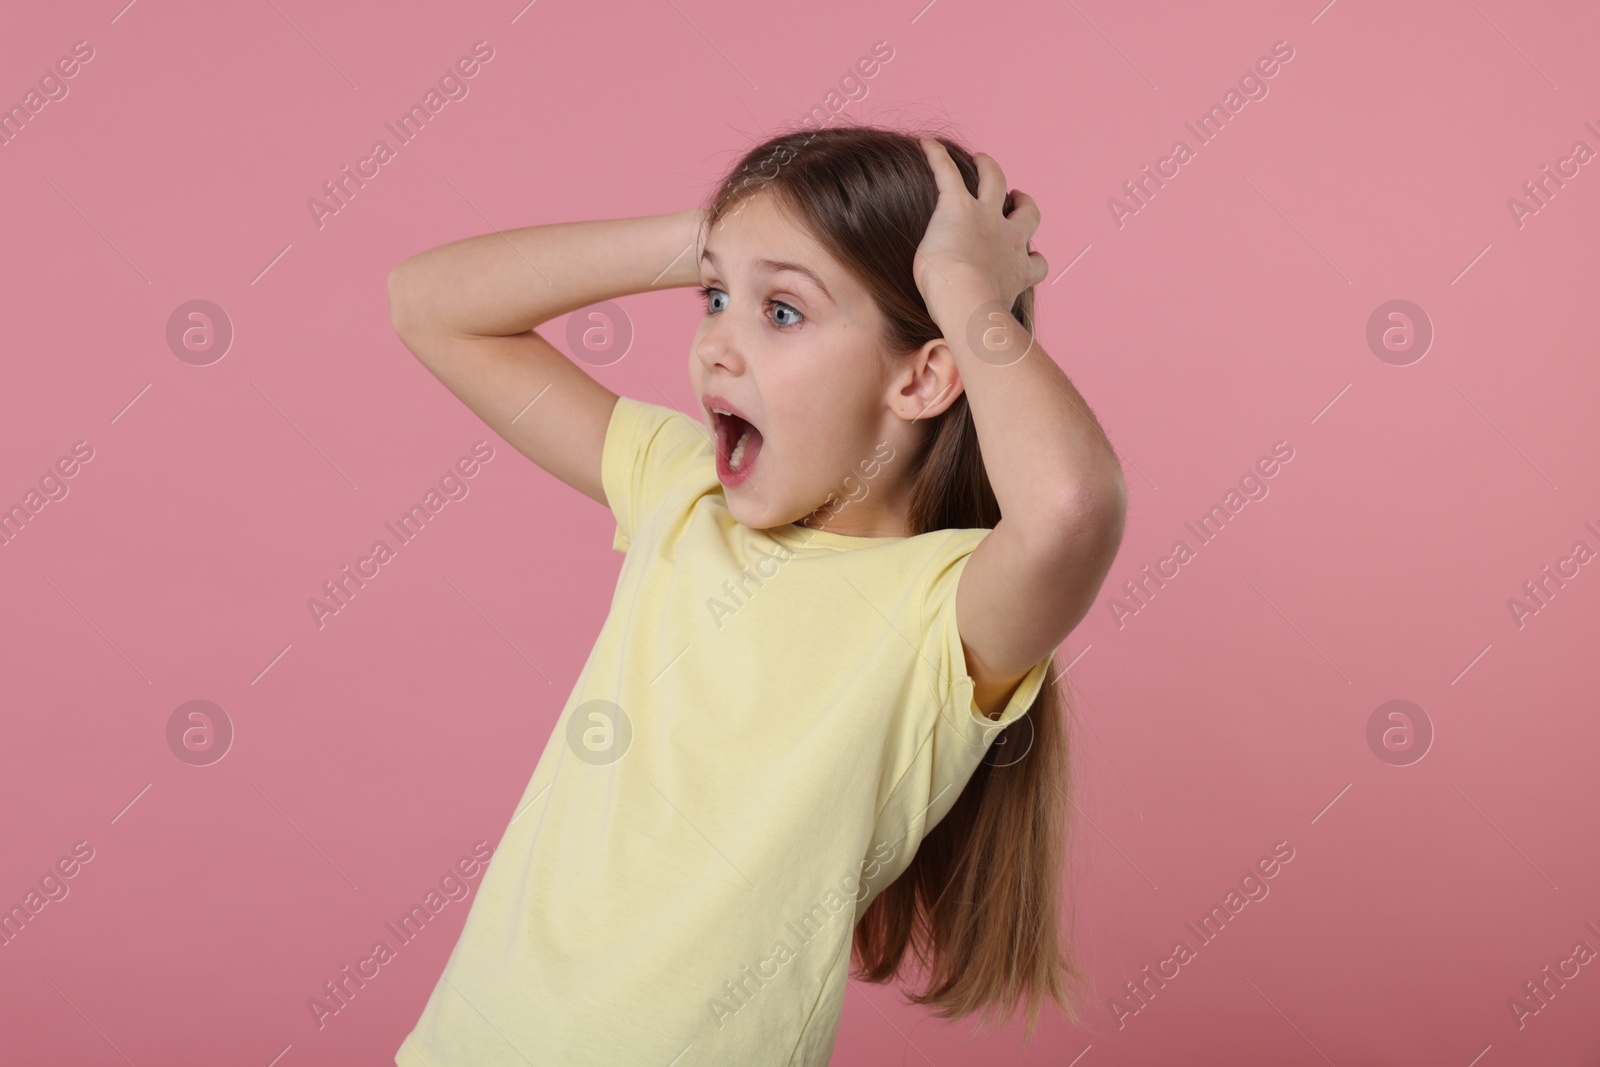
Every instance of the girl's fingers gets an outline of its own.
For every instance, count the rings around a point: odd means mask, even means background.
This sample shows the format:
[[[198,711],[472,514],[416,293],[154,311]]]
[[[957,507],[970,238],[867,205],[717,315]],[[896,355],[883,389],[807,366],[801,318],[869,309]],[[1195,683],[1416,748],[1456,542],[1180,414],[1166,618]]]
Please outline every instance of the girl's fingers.
[[[919,139],[935,178],[940,193],[966,192],[966,187],[958,169],[942,142],[930,137],[920,137]]]
[[[986,153],[973,153],[979,176],[979,189],[977,199],[982,203],[988,205],[997,210],[1002,207],[1007,187],[1004,175],[997,161]]]
[[[1029,258],[1034,270],[1034,279],[1029,285],[1036,285],[1043,281],[1050,274],[1047,260],[1041,253],[1034,251],[1029,254]]]
[[[1013,190],[1013,210],[1006,218],[1022,227],[1025,236],[1030,236],[1038,229],[1041,219],[1041,212],[1035,200],[1024,192]]]
[[[1038,210],[1037,203],[1033,197],[1020,189],[1012,189],[1011,193],[1013,204],[1013,214],[1017,211],[1026,208],[1032,208],[1036,213]]]

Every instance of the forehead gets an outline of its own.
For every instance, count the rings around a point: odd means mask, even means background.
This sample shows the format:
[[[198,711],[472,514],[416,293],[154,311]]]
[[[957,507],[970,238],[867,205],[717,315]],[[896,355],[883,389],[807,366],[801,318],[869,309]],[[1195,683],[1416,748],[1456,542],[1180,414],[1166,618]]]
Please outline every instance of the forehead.
[[[746,195],[729,207],[721,219],[709,226],[701,258],[714,269],[750,271],[764,275],[789,269],[797,276],[813,275],[818,287],[833,296],[840,296],[848,285],[846,273],[833,257],[821,246],[804,226],[782,209],[775,196],[757,191]]]

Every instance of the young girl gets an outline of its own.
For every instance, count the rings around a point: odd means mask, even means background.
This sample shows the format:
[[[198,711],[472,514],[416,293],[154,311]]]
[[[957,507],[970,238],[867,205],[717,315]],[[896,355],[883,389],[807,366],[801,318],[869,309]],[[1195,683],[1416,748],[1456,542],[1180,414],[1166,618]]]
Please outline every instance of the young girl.
[[[614,547],[626,553],[607,619],[506,829],[442,977],[395,1058],[399,1066],[826,1064],[835,1041],[850,972],[871,983],[925,971],[928,987],[913,999],[947,1018],[1027,1004],[1027,1035],[1047,995],[1075,1022],[1078,973],[1060,933],[1069,782],[1063,704],[1051,674],[1054,651],[1091,606],[1121,540],[1126,491],[1115,454],[1078,392],[1032,337],[1032,287],[1048,275],[1045,258],[1027,248],[1041,213],[993,161],[945,139],[841,126],[776,136],[746,153],[703,209],[651,217],[543,225],[454,242],[407,259],[388,278],[394,328],[424,365],[515,449],[615,514]],[[706,307],[688,351],[695,415],[608,392],[532,329],[555,318],[626,293],[698,284]]]

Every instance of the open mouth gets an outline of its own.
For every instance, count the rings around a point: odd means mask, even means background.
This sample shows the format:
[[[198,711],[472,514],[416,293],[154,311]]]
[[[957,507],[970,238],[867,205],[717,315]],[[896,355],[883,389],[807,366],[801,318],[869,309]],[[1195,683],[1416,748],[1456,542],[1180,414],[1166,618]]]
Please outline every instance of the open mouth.
[[[760,452],[763,440],[761,433],[754,425],[739,416],[717,408],[711,409],[716,431],[717,467],[719,478],[726,486],[738,485],[746,479],[755,465]]]

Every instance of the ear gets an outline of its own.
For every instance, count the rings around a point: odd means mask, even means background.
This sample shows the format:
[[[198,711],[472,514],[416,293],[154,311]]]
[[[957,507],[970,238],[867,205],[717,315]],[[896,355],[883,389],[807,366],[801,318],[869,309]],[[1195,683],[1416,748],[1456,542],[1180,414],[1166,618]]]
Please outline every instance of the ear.
[[[928,342],[915,352],[899,358],[897,368],[891,380],[890,406],[901,418],[910,421],[932,418],[949,408],[964,389],[953,354],[942,337]]]

